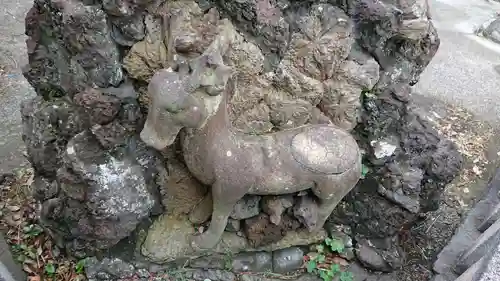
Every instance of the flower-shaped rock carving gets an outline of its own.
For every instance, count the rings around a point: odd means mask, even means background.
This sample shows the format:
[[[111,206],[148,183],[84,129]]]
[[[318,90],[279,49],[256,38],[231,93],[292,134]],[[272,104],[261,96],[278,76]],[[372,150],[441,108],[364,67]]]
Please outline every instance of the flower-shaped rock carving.
[[[318,4],[311,7],[308,11],[305,10],[301,11],[296,23],[296,32],[292,34],[290,46],[285,56],[285,60],[291,61],[294,66],[299,69],[305,74],[315,79],[322,81],[326,80],[332,77],[336,69],[338,68],[348,55],[353,41],[351,34],[352,30],[352,24],[348,16],[340,9],[327,4]]]
[[[360,96],[361,90],[357,87],[343,80],[337,81],[330,80],[330,81],[325,82],[325,93],[319,106],[323,112],[329,117],[334,124],[346,130],[352,130],[356,125],[358,121],[360,102]]]
[[[212,9],[204,14],[195,1],[179,1],[177,2],[166,2],[163,13],[169,15],[162,18],[157,16],[148,15],[145,19],[146,29],[146,37],[133,45],[130,51],[124,59],[124,67],[132,78],[148,82],[157,70],[168,67],[172,61],[174,54],[179,54],[185,57],[195,57],[200,55],[212,42],[218,30],[219,18],[219,14],[216,9]]]

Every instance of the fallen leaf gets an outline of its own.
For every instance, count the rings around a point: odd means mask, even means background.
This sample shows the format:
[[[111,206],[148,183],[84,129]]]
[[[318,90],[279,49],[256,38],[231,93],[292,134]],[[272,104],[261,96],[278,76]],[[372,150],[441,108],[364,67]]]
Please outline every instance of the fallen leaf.
[[[475,174],[479,176],[483,173],[482,172],[478,166],[477,168],[476,164],[472,169]]]
[[[32,268],[27,264],[24,264],[23,266],[23,270],[29,274],[33,273],[34,272]]]
[[[338,264],[342,266],[349,266],[349,262],[345,259],[340,257],[338,257],[337,256],[332,258],[332,262],[335,264]]]
[[[21,223],[21,221],[16,221],[11,218],[13,217],[8,216],[4,218],[5,221],[9,226],[14,227],[18,227]]]
[[[34,180],[34,175],[33,172],[25,183],[26,186],[31,186]]]
[[[36,275],[34,276],[30,276],[28,277],[28,281],[39,281],[41,280],[40,276]]]
[[[11,216],[13,220],[17,221],[21,219],[22,218],[21,214],[17,213],[16,213]]]
[[[16,212],[20,210],[20,206],[12,206],[10,205],[6,207],[9,211]]]
[[[24,261],[25,264],[29,264],[34,265],[37,263],[32,259],[26,258]]]

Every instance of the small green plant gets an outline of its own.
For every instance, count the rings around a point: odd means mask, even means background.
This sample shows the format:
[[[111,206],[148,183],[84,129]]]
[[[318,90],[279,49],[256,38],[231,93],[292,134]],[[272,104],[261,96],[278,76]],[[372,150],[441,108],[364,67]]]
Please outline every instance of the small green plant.
[[[56,268],[54,264],[50,263],[49,263],[45,265],[45,273],[49,276],[54,276],[56,272]]]
[[[185,273],[185,269],[183,268],[179,269],[173,269],[166,272],[167,281],[168,280],[185,281],[186,281],[186,278],[184,274]],[[167,279],[169,278],[174,278],[172,279]]]
[[[226,253],[224,256],[224,268],[229,271],[232,270],[232,265],[233,259],[231,253]]]
[[[361,177],[363,180],[370,171],[370,169],[364,164],[362,164]]]
[[[341,239],[337,238],[326,238],[325,240],[325,244],[330,247],[331,251],[334,252],[341,253],[344,251],[345,247],[344,243]]]
[[[36,251],[33,247],[23,243],[23,244],[12,245],[12,251],[18,262],[24,263],[27,260],[36,260],[36,255],[37,257]]]
[[[340,274],[340,281],[352,281],[354,277],[352,273],[350,272],[345,271]]]
[[[42,232],[43,234],[43,230],[39,225],[35,224],[30,224],[32,225],[25,226],[23,229],[23,235],[25,239],[29,238],[33,238],[39,236]]]
[[[350,272],[342,271],[340,265],[335,263],[329,264],[327,262],[327,255],[331,255],[337,253],[343,253],[345,248],[343,240],[339,238],[333,237],[331,238],[326,238],[324,243],[320,244],[316,246],[317,255],[310,256],[308,261],[306,265],[306,269],[308,273],[314,274],[318,276],[325,281],[332,281],[337,275],[340,279],[340,281],[353,281],[353,274]]]
[[[83,259],[81,260],[80,260],[76,263],[75,268],[75,272],[78,274],[82,274],[84,272],[85,264],[85,260]]]

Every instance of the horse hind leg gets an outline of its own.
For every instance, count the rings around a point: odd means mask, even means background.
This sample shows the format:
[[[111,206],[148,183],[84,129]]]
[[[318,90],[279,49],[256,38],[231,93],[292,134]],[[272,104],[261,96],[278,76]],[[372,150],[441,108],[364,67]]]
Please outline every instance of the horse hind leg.
[[[218,181],[217,181],[212,185],[213,208],[210,225],[207,231],[200,235],[193,237],[192,244],[193,248],[206,249],[211,249],[219,242],[228,222],[228,218],[234,207],[234,206],[245,194],[241,189],[235,188],[225,185]]]
[[[316,226],[312,231],[318,230],[323,227],[326,221],[340,201],[353,189],[359,178],[354,177],[352,171],[349,171],[344,174],[333,176],[329,176],[315,183],[317,184],[312,189],[313,193],[320,199],[320,201]]]

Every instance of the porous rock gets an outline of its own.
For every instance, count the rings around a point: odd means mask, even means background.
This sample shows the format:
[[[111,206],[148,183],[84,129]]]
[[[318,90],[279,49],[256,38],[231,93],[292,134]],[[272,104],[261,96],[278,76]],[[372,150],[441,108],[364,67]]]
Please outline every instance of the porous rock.
[[[24,73],[28,80],[38,93],[48,97],[59,96],[73,94],[87,85],[95,84],[101,87],[116,86],[123,80],[123,72],[121,66],[119,51],[117,46],[112,39],[105,11],[96,5],[86,5],[80,1],[62,0],[58,1],[35,1],[34,5],[28,13],[26,19],[26,32],[29,37],[27,42],[29,58],[29,64]],[[50,40],[44,40],[47,34],[55,34]]]
[[[253,217],[259,214],[260,210],[259,204],[262,197],[258,196],[253,196],[249,195],[244,197],[237,202],[233,208],[233,210],[230,216],[232,219],[241,220]]]
[[[370,171],[336,209],[330,218],[334,221],[352,226],[354,232],[372,237],[392,237],[403,225],[415,222],[420,213],[436,210],[442,193],[446,185],[457,176],[462,166],[463,159],[456,146],[450,141],[439,135],[433,128],[430,123],[418,115],[408,100],[408,92],[387,90],[377,95],[368,95],[364,97],[362,119],[355,132],[360,137],[358,144],[368,152],[365,156],[365,164],[369,167]],[[397,146],[392,154],[380,159],[373,153],[372,141],[389,140]]]
[[[243,229],[250,243],[253,247],[257,247],[266,245],[281,240],[289,230],[294,230],[300,228],[300,223],[292,217],[288,216],[284,216],[281,221],[280,225],[276,225],[270,222],[269,216],[261,212],[258,216],[245,220]]]
[[[193,268],[208,269],[223,269],[227,266],[226,264],[228,261],[228,256],[221,254],[212,254],[214,255],[204,256],[200,257],[189,261],[189,267]]]
[[[318,203],[311,196],[305,195],[307,196],[302,196],[298,197],[296,202],[293,208],[293,215],[303,224],[310,230],[314,228],[317,224],[318,212]]]
[[[212,270],[198,269],[200,270],[189,271],[184,274],[183,274],[185,278],[189,278],[189,280],[202,281],[208,280],[217,281],[231,281],[236,280],[236,278],[235,274],[229,271],[219,270],[216,269]]]
[[[241,221],[239,220],[235,220],[230,218],[228,221],[225,231],[232,232],[236,232],[240,231],[241,227]]]
[[[283,195],[281,196],[264,196],[261,201],[261,206],[263,211],[269,216],[270,220],[273,224],[278,225],[281,223],[282,214],[283,214],[285,210],[293,206],[294,202],[293,196],[289,195]]]
[[[405,223],[410,223],[421,213],[435,209],[444,186],[456,176],[461,166],[461,158],[455,146],[440,136],[410,109],[407,85],[414,84],[439,47],[439,39],[430,19],[426,0],[380,1],[359,0],[343,1],[297,1],[282,0],[197,1],[170,1],[166,4],[148,0],[87,1],[65,0],[36,0],[25,18],[29,64],[23,73],[39,96],[23,104],[22,112],[24,128],[23,136],[30,161],[35,169],[35,191],[44,208],[42,219],[54,236],[74,254],[82,254],[83,247],[91,252],[110,247],[133,231],[138,222],[154,213],[160,200],[166,205],[169,216],[189,216],[192,223],[201,224],[207,221],[211,213],[211,195],[169,155],[167,160],[144,146],[136,136],[143,126],[148,101],[144,96],[147,83],[156,71],[173,66],[174,58],[194,58],[213,42],[220,18],[230,18],[238,30],[234,44],[227,55],[227,64],[235,70],[235,93],[230,101],[231,119],[236,129],[249,134],[264,134],[310,124],[327,123],[352,131],[365,151],[365,163],[371,172],[337,207],[330,220],[351,226],[354,233],[374,237],[390,237]],[[233,219],[244,219],[244,231],[253,245],[278,244],[289,229],[296,229],[300,223],[281,210],[289,207],[262,202],[265,214],[260,214],[259,201],[255,198],[246,204],[237,204]],[[120,185],[102,181],[103,172],[100,165],[111,171],[115,178],[126,183]],[[163,261],[165,256],[151,243],[147,249],[151,256]],[[182,237],[194,231],[187,219]],[[68,154],[68,142],[77,146],[74,157]],[[156,242],[163,241],[161,235],[151,229]],[[182,256],[179,249],[169,257]],[[118,165],[122,169],[131,173],[118,173]],[[200,201],[205,208],[195,208]],[[249,246],[240,242],[236,248]],[[158,200],[158,189],[164,198]]]
[[[372,240],[363,239],[359,240],[356,246],[355,254],[359,261],[365,266],[373,270],[387,272],[391,272],[396,269],[398,269],[402,266],[404,258],[404,254],[397,244],[396,238],[387,238],[385,239],[370,239]]]
[[[95,257],[91,257],[84,260],[84,268],[86,276],[89,280],[110,281],[119,280],[129,278],[133,278],[136,273],[136,268],[132,265],[120,259],[116,258],[104,258],[100,260]]]
[[[95,89],[89,88],[85,90],[76,94],[73,99],[76,104],[83,107],[90,117],[92,123],[97,124],[104,125],[108,123],[113,120],[118,113],[120,109],[121,103],[117,97],[103,93]]]
[[[248,253],[242,253],[237,255],[232,258],[231,269],[235,272],[265,272],[272,271],[273,267],[272,255],[267,252],[250,252]]]
[[[273,271],[277,273],[286,273],[295,271],[299,269],[303,265],[304,261],[304,257],[305,253],[301,248],[297,247],[291,247],[284,249],[278,250],[273,252],[273,261],[272,259],[273,267]]]
[[[88,132],[83,132],[78,134],[69,141],[62,157],[64,165],[58,169],[55,181],[59,187],[60,191],[56,197],[43,202],[41,219],[44,226],[50,226],[49,231],[64,239],[65,246],[71,250],[73,254],[80,256],[97,251],[106,249],[114,245],[134,231],[140,221],[147,218],[153,213],[161,211],[156,181],[158,159],[153,151],[149,151],[138,140],[129,139],[128,147],[116,151],[115,155],[105,152],[93,135]]]

